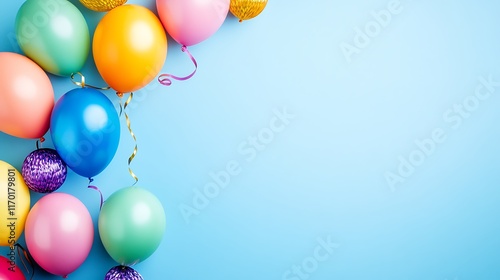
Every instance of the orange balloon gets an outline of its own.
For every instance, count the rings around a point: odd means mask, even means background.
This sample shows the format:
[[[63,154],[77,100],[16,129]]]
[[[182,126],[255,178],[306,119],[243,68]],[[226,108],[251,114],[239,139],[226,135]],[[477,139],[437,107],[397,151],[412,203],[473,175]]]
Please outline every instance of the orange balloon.
[[[137,5],[123,5],[113,9],[103,17],[96,28],[93,40],[93,56],[98,70],[105,82],[112,88],[121,94],[135,91],[143,87],[153,80],[163,67],[167,54],[167,40],[165,31],[159,19],[147,8]]]
[[[52,86],[48,76],[35,62],[26,57],[16,53],[4,52],[0,52],[0,131],[4,132],[13,136],[23,138],[40,138],[48,131],[50,123],[50,118],[54,105],[54,94]]]

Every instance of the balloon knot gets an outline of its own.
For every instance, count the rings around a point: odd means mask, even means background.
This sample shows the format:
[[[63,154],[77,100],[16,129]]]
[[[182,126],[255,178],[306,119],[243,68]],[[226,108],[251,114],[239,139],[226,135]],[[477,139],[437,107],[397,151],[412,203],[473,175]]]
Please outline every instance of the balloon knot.
[[[120,98],[122,98],[124,94],[125,93],[117,92],[116,95]]]
[[[185,46],[184,44],[181,49],[182,52],[186,52],[187,48],[186,44]]]
[[[241,19],[239,19],[240,24],[242,22],[244,21]]]

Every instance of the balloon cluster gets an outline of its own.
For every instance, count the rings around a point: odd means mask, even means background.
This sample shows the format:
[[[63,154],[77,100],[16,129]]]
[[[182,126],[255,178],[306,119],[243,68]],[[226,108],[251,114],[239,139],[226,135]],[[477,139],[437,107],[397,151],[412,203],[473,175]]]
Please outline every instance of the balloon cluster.
[[[120,118],[123,111],[130,134],[136,140],[125,108],[132,101],[133,93],[153,81],[163,67],[167,56],[167,32],[198,65],[186,48],[206,40],[220,28],[230,11],[240,20],[247,20],[259,15],[267,4],[267,0],[156,0],[158,16],[144,6],[125,4],[126,0],[79,0],[86,7],[97,12],[107,12],[98,23],[92,39],[85,18],[78,8],[67,0],[26,0],[18,10],[15,23],[16,38],[24,55],[0,51],[0,132],[21,138],[38,139],[37,148],[25,158],[20,172],[13,166],[0,160],[0,192],[7,195],[0,196],[0,221],[4,226],[0,227],[0,246],[8,246],[12,252],[23,232],[29,253],[37,264],[49,273],[66,277],[80,266],[89,255],[94,238],[93,221],[87,208],[79,199],[69,194],[56,191],[65,183],[68,170],[89,179],[89,189],[93,178],[105,170],[116,154],[120,138]],[[143,279],[139,273],[130,267],[150,257],[160,245],[166,226],[165,212],[161,203],[155,195],[135,184],[112,193],[102,205],[97,222],[100,240],[108,253],[119,265],[110,269],[104,279]],[[89,86],[80,72],[88,58],[91,47],[98,73],[109,86],[104,88]],[[79,87],[68,91],[55,103],[53,85],[45,72],[69,78]],[[26,279],[12,259],[0,257],[0,279]],[[101,90],[113,89],[119,98],[120,114],[115,108],[114,104]],[[170,78],[181,80],[192,77],[196,70],[189,77],[181,78],[168,74],[159,75],[158,81],[165,85],[171,84]],[[40,148],[39,144],[49,129],[54,148]],[[30,191],[46,194],[30,208]],[[137,183],[137,177],[130,168],[130,163],[137,153],[137,144],[128,161],[130,173]],[[81,82],[73,81],[75,75],[81,75]],[[125,94],[129,96],[123,106],[121,99]]]

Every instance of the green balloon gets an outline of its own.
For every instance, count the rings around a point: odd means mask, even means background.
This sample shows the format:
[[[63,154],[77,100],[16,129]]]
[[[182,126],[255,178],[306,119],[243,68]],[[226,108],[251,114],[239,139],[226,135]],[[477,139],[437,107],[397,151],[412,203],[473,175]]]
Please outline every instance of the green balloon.
[[[82,69],[88,56],[90,47],[90,38],[88,26],[83,15],[76,6],[66,0],[27,0],[21,7],[17,14],[15,23],[16,37],[22,51],[46,71],[59,76],[68,76]]]
[[[151,193],[143,188],[135,187],[128,187],[119,190],[110,196],[103,205],[98,220],[98,229],[101,240],[108,254],[117,262],[122,265],[130,266],[140,262],[148,258],[159,246],[164,234],[166,225],[166,220],[164,210],[160,201]]]

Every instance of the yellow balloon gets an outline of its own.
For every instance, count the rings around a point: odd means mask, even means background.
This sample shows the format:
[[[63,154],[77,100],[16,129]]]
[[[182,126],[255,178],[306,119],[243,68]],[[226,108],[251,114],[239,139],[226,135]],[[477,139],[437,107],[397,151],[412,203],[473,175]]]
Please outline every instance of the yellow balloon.
[[[108,11],[118,6],[125,4],[128,0],[80,0],[80,1],[83,5],[89,9],[100,12],[103,12]]]
[[[230,10],[232,14],[236,17],[240,19],[240,21],[251,19],[259,15],[263,11],[267,4],[268,0],[230,0]]]
[[[0,161],[0,225],[0,246],[13,246],[23,231],[24,229],[26,218],[30,209],[30,195],[29,190],[21,174],[12,166],[4,161]]]

